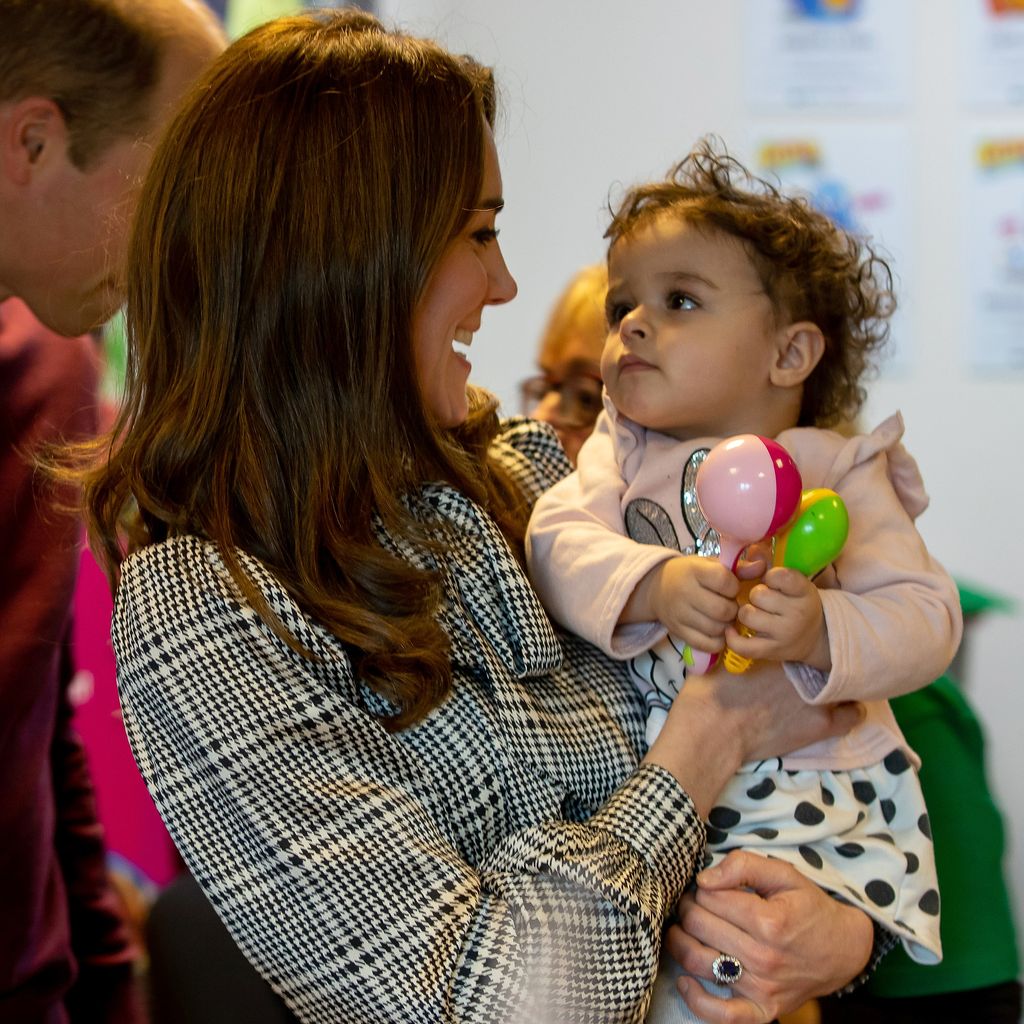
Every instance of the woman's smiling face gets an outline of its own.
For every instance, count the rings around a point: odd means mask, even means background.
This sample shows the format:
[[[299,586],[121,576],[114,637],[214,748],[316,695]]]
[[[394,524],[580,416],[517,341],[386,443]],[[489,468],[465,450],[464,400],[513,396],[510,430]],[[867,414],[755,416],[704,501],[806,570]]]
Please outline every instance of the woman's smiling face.
[[[465,355],[453,348],[453,342],[468,346],[480,325],[484,306],[508,302],[516,296],[517,286],[506,265],[497,240],[496,217],[503,207],[501,174],[492,134],[489,127],[486,131],[484,170],[481,195],[465,227],[448,245],[431,275],[413,316],[413,346],[417,378],[425,407],[440,426],[450,428],[462,423],[468,414],[467,385],[471,365]]]

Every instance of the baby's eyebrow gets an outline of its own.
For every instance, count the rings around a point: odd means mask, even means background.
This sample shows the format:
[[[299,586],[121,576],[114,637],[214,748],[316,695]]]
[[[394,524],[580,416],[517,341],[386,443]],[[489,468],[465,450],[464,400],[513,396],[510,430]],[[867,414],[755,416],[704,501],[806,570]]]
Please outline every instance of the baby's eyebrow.
[[[711,280],[696,272],[683,270],[674,270],[660,273],[656,275],[659,279],[670,282],[697,282],[716,290],[720,290],[719,286]]]

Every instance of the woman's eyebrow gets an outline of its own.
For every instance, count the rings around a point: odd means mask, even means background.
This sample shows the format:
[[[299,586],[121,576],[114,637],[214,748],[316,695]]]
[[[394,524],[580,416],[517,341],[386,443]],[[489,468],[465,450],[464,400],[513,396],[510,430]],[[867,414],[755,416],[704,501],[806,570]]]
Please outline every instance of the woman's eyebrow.
[[[504,207],[504,199],[501,197],[482,199],[477,207],[466,208],[466,212],[474,213],[481,212],[491,212],[498,213],[502,211]]]

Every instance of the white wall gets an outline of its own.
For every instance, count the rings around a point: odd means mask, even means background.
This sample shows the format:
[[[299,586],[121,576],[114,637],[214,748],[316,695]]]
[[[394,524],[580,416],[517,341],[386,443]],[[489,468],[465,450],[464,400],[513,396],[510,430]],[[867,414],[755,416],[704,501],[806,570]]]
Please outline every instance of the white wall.
[[[531,369],[534,345],[551,302],[578,265],[601,258],[609,188],[660,174],[702,134],[714,131],[740,154],[750,124],[743,89],[743,0],[644,0],[627,6],[619,0],[388,0],[378,4],[384,18],[495,66],[505,108],[498,133],[507,207],[500,220],[505,253],[520,286],[520,297],[509,307],[488,311],[473,347],[474,379],[498,393],[509,411],[515,411],[515,383]],[[1012,439],[1024,435],[1024,374],[979,379],[963,370],[967,285],[962,229],[961,130],[967,123],[957,77],[958,0],[909,0],[921,31],[913,44],[914,100],[903,122],[914,173],[913,219],[912,365],[903,379],[883,379],[874,385],[864,421],[875,423],[897,406],[905,413],[907,445],[918,459],[933,499],[919,525],[933,551],[957,577],[1016,599],[1021,613],[991,616],[974,626],[967,663],[967,689],[988,733],[990,781],[1008,819],[1010,876],[1019,927],[1024,925],[1024,695],[1023,674],[1024,553],[1016,527],[1024,504],[1024,464]]]

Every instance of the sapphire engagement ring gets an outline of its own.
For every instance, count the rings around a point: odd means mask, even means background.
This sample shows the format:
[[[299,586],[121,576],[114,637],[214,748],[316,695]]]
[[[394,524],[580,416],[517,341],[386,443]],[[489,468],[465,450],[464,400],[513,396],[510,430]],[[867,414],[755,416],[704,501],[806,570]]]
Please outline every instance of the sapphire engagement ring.
[[[716,980],[720,984],[729,986],[735,984],[743,974],[743,967],[738,958],[722,953],[712,962],[712,972]]]

